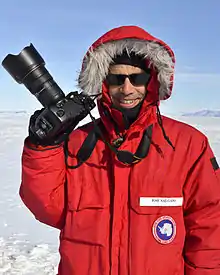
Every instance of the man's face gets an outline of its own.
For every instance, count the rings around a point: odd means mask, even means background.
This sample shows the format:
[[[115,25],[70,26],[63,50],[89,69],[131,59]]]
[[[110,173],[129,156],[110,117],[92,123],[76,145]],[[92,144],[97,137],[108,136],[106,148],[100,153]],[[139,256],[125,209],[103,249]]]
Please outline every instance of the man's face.
[[[143,78],[149,77],[146,75],[139,75],[145,73],[141,68],[135,67],[128,65],[118,64],[120,65],[114,65],[110,66],[109,75],[114,78],[112,79],[114,80],[109,79],[109,86],[108,86],[111,99],[115,107],[128,108],[132,108],[136,106],[144,99],[146,92],[146,83],[143,84]],[[117,75],[134,75],[130,77],[132,77],[136,78],[137,74],[138,74],[139,80],[137,85],[134,81],[134,83],[132,83],[132,78],[131,80],[127,77],[123,76],[121,76],[117,84]]]

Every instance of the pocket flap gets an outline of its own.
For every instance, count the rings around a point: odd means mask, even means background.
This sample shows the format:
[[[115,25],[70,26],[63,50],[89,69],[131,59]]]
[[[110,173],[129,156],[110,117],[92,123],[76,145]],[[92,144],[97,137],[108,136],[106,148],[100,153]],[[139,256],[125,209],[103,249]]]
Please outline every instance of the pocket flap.
[[[71,210],[80,211],[86,209],[103,209],[109,207],[110,200],[109,195],[107,192],[102,192],[102,190],[95,190],[95,188],[93,187],[87,188],[87,186],[85,186],[78,195],[75,194],[74,200],[70,198],[68,203],[70,211]]]
[[[150,197],[136,196],[132,196],[131,201],[131,208],[136,212],[140,214],[161,214],[174,213],[179,212],[182,208],[183,202],[183,198],[181,197]]]

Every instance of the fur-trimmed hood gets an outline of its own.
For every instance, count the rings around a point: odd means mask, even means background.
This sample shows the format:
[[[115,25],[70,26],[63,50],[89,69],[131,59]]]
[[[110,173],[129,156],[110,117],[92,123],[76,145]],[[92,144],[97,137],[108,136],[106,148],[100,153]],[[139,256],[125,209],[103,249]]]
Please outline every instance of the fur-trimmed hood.
[[[78,82],[79,89],[86,94],[91,95],[99,93],[102,91],[102,85],[105,78],[108,73],[109,65],[113,62],[113,58],[117,55],[122,53],[125,49],[128,53],[134,52],[145,57],[149,67],[152,66],[157,73],[157,79],[159,83],[159,98],[161,101],[170,97],[173,85],[173,81],[175,60],[174,54],[170,47],[162,41],[154,37],[141,28],[134,26],[123,26],[111,30],[98,39],[88,50],[83,60],[81,71],[79,75]]]

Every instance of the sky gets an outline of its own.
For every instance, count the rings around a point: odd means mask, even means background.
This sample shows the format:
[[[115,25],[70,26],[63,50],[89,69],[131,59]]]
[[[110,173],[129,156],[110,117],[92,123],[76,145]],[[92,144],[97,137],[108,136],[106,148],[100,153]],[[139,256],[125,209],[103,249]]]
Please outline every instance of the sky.
[[[154,36],[163,40],[173,49],[176,59],[175,75],[173,93],[170,99],[161,103],[161,110],[165,113],[180,113],[205,109],[220,110],[220,71],[219,67],[220,59],[219,51],[220,37],[220,18],[219,14],[220,6],[220,0],[201,1],[197,0],[189,1],[163,0],[151,1],[142,0],[138,1],[119,0],[103,1],[99,0],[93,1],[84,0],[78,1],[67,0],[59,1],[48,1],[9,0],[1,2],[0,15],[0,61],[2,61],[8,53],[17,54],[26,46],[33,44],[45,60],[47,68],[65,94],[76,89],[76,81],[83,57],[90,45],[100,36],[110,29],[124,25],[136,25],[143,28]],[[0,67],[0,87],[1,103],[0,110],[24,110],[31,112],[37,108],[41,108],[40,102],[21,84],[16,83],[1,65]]]

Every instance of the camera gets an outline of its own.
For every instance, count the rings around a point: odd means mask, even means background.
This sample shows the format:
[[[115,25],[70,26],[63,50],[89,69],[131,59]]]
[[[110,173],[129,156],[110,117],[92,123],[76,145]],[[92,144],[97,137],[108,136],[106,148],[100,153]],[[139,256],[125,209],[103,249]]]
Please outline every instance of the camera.
[[[41,113],[40,112],[30,130],[39,141],[50,140],[62,133],[69,134],[81,120],[85,118],[96,105],[95,104],[94,99],[82,93],[75,92],[71,92],[66,96],[46,68],[44,60],[36,49],[32,43],[26,47],[17,55],[8,54],[2,62],[2,65],[6,70],[14,79],[17,83],[22,84],[33,94],[44,107]]]

